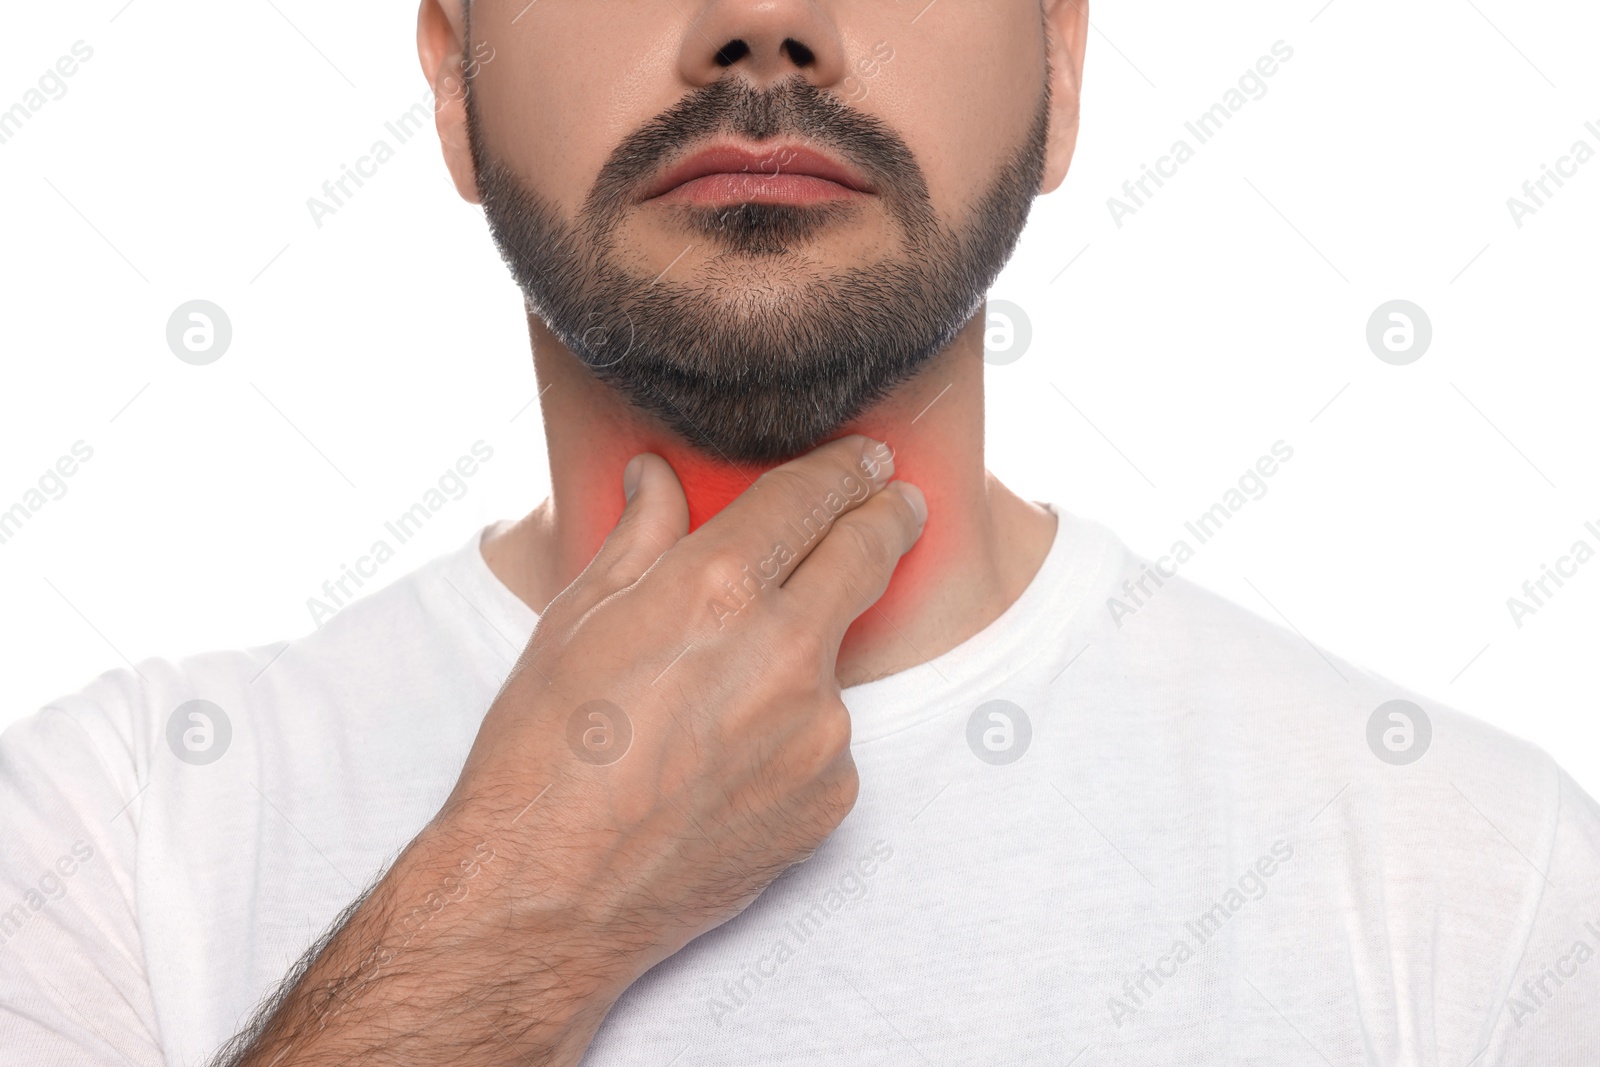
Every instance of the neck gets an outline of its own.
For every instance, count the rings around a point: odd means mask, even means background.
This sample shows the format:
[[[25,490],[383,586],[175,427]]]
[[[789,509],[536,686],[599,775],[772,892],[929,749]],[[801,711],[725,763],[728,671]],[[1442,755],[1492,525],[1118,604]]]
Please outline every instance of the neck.
[[[896,476],[917,485],[927,497],[928,517],[920,541],[901,559],[886,594],[851,626],[840,648],[836,672],[841,685],[856,684],[921,663],[961,643],[999,615],[1032,579],[1054,535],[1054,518],[1042,508],[1016,498],[985,471],[983,447],[983,320],[980,312],[952,344],[887,399],[841,429],[839,436],[857,431],[887,442],[895,453]],[[596,381],[534,315],[529,321],[551,472],[551,495],[536,511],[483,547],[492,570],[538,613],[585,568],[616,523],[624,506],[620,475],[629,458],[640,452],[654,452],[670,462],[685,490],[692,532],[748,488],[766,466],[743,466],[715,460],[689,448],[671,430],[628,405],[608,387]]]

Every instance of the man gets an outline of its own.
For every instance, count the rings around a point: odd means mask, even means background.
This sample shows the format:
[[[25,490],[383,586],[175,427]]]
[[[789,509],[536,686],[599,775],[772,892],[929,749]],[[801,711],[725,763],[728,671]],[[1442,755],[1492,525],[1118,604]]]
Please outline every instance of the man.
[[[1578,1064],[1600,1049],[1600,812],[1544,753],[1373,676],[1131,554],[1101,525],[1014,496],[982,466],[982,300],[1039,194],[1062,182],[1073,151],[1088,14],[1079,0],[674,0],[422,1],[418,36],[448,166],[462,195],[483,204],[497,243],[526,295],[552,473],[551,498],[287,643],[111,672],[6,732],[0,756],[0,1060],[9,1063],[329,1064],[1298,1063]]]

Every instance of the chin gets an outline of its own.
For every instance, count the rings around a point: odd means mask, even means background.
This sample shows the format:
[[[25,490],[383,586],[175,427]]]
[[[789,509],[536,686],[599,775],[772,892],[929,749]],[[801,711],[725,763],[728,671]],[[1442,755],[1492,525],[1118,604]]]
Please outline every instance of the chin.
[[[738,315],[741,307],[762,310],[763,314],[805,314],[806,309],[817,309],[830,282],[835,289],[844,270],[827,267],[810,257],[792,253],[760,254],[739,253],[710,259],[693,281],[679,285],[692,286],[702,293],[708,305],[724,307],[732,315]]]

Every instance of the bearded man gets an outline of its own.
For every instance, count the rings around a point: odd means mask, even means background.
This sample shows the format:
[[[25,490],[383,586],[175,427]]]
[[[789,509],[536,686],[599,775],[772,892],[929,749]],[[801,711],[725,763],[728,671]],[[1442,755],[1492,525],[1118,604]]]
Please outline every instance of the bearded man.
[[[1015,495],[984,468],[984,295],[1016,244],[1034,198],[1062,184],[1074,150],[1089,15],[1082,0],[445,0],[422,0],[418,37],[446,162],[460,195],[482,204],[495,242],[524,293],[551,470],[551,495],[519,521],[497,523],[295,641],[114,670],[10,729],[0,750],[0,1063],[291,1065],[1173,1064],[1580,1064],[1599,1049],[1600,811],[1546,754],[1348,663],[1135,555],[1099,523]]]

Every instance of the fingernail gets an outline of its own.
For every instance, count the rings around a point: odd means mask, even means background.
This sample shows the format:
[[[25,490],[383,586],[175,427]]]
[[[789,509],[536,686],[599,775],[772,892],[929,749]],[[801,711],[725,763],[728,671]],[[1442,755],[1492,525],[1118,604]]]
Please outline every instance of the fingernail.
[[[635,456],[627,464],[623,473],[623,484],[625,501],[631,501],[637,490],[641,478],[643,464],[641,456]]]
[[[861,462],[862,470],[875,487],[880,489],[888,483],[892,477],[895,467],[893,453],[886,443],[867,438],[864,444]]]
[[[912,508],[917,518],[919,526],[924,525],[927,517],[927,507],[925,497],[921,490],[916,486],[910,483],[902,481],[896,483],[900,491]]]

